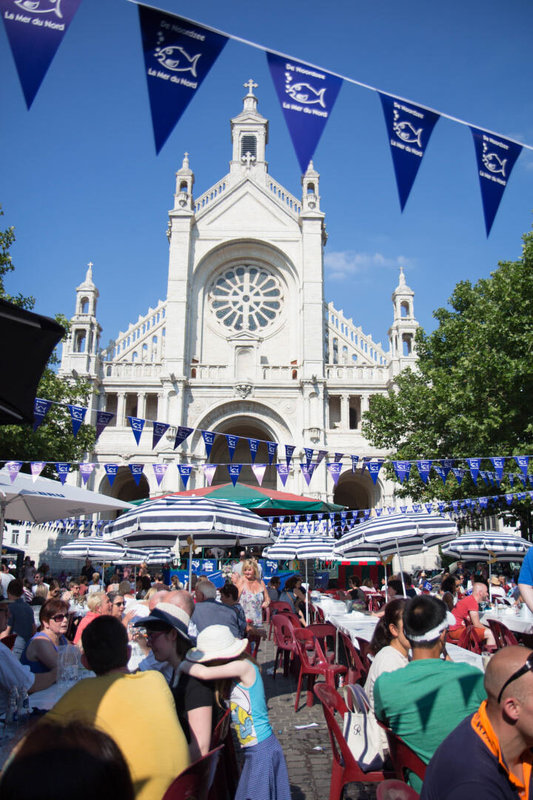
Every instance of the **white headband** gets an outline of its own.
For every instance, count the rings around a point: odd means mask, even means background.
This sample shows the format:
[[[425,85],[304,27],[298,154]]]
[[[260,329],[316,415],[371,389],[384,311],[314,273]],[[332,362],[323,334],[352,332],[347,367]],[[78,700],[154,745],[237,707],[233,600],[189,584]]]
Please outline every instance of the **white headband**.
[[[437,639],[443,631],[444,631],[452,624],[457,624],[455,617],[448,610],[444,619],[434,628],[420,635],[406,635],[409,641],[416,642],[429,642]]]

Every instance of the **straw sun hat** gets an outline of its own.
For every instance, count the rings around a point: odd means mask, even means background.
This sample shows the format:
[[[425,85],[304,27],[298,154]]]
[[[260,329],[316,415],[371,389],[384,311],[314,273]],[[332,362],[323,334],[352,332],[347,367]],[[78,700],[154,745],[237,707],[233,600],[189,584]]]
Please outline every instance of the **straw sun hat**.
[[[198,634],[197,641],[197,646],[188,651],[186,655],[187,660],[198,662],[205,662],[220,659],[230,659],[239,656],[246,648],[248,644],[248,639],[238,639],[233,635],[228,627],[224,625],[213,625],[205,628]]]

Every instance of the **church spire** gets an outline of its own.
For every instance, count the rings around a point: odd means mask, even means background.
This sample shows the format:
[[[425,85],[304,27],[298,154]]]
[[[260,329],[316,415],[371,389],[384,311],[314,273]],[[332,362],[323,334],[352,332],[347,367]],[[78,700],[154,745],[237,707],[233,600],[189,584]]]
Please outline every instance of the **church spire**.
[[[243,99],[243,110],[235,117],[231,121],[232,149],[232,159],[230,163],[230,172],[245,176],[251,172],[267,172],[267,165],[265,159],[265,152],[268,141],[268,120],[257,111],[257,98],[254,94],[254,89],[258,88],[258,84],[250,78],[243,86],[248,90]]]
[[[192,212],[193,196],[194,174],[190,168],[189,157],[189,153],[185,152],[183,157],[182,166],[176,173],[176,191],[174,197],[174,210]]]

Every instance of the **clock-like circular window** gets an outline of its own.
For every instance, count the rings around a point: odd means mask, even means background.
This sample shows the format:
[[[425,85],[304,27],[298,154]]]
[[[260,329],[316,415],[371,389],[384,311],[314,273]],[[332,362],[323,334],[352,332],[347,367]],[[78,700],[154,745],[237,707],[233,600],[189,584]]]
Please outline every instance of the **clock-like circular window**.
[[[254,331],[266,328],[278,315],[281,308],[282,293],[279,281],[271,272],[264,268],[251,265],[243,265],[227,270],[217,278],[210,290],[209,298],[211,307],[218,321],[229,329],[236,331]]]

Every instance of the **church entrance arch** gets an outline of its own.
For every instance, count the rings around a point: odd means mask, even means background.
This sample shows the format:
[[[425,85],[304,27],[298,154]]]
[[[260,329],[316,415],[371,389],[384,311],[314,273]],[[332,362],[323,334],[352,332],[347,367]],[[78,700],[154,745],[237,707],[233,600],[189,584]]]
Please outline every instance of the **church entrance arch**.
[[[378,505],[381,495],[381,489],[379,483],[379,479],[375,487],[368,471],[362,472],[358,470],[354,474],[351,470],[342,473],[334,492],[334,502],[346,506],[350,509],[356,510],[369,508],[373,508]]]
[[[267,464],[262,483],[262,486],[273,489],[277,488],[277,471],[275,467],[275,457],[272,466],[268,465],[269,461],[266,442],[274,440],[258,421],[251,418],[240,417],[217,425],[217,431],[224,434],[229,434],[240,437],[237,442],[234,455],[231,462],[226,437],[217,435],[210,454],[209,463],[218,465],[213,478],[212,485],[224,484],[231,481],[227,466],[229,464],[243,464],[238,482],[257,486],[258,482],[252,469],[252,459],[248,439],[252,438],[260,440],[254,464]]]

